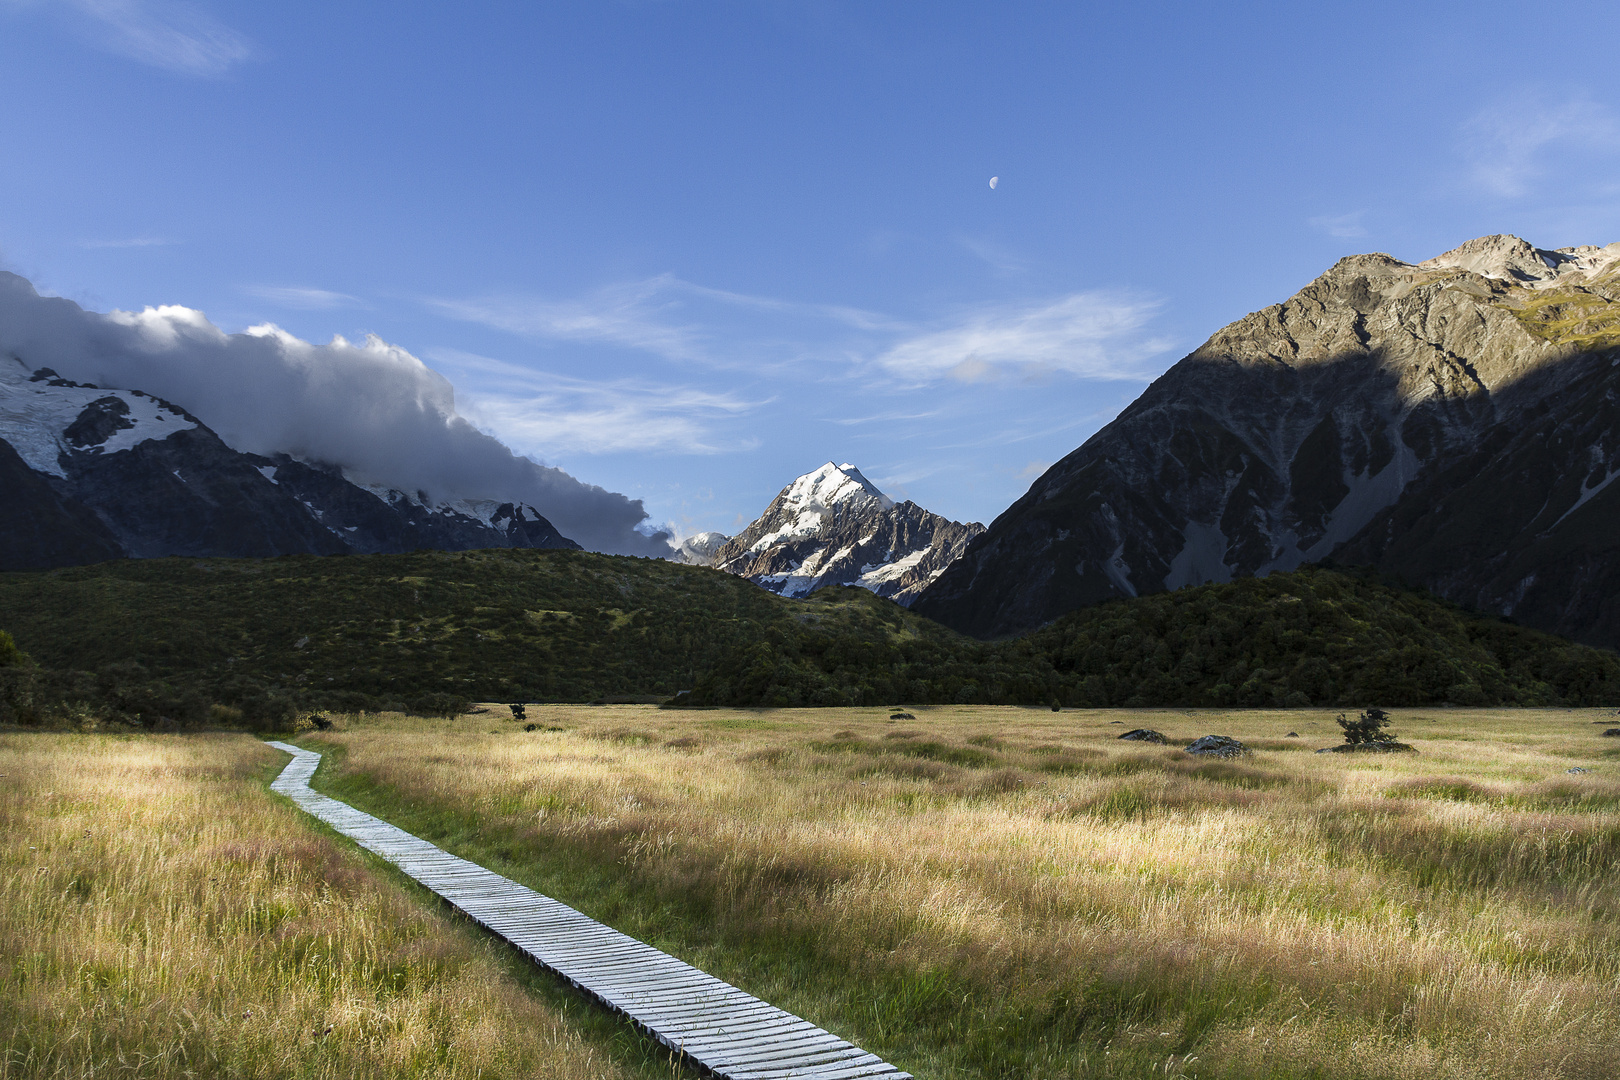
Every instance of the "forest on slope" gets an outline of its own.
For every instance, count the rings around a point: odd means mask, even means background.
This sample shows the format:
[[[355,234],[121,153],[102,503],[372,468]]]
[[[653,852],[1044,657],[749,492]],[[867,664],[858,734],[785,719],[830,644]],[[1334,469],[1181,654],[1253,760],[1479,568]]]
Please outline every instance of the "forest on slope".
[[[1364,573],[1316,568],[1105,603],[1069,615],[1019,638],[989,643],[969,639],[859,588],[826,588],[803,600],[784,599],[727,573],[659,561],[551,549],[396,555],[123,561],[58,570],[0,575],[0,627],[14,635],[18,652],[0,663],[0,721],[37,722],[55,716],[153,724],[278,723],[302,709],[453,711],[467,701],[667,700],[685,706],[799,706],[967,703],[1087,707],[1128,706],[1603,705],[1620,703],[1620,656],[1479,615]]]

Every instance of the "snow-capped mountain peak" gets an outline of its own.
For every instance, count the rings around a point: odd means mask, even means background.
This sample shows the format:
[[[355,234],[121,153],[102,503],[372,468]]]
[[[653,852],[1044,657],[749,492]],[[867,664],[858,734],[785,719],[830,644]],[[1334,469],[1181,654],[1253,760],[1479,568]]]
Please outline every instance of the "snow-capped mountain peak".
[[[756,538],[748,550],[758,552],[787,539],[814,535],[822,526],[823,521],[834,508],[874,507],[879,511],[889,511],[895,504],[851,464],[836,465],[830,461],[819,468],[797,478],[781,492],[760,521],[771,520],[775,527]]]
[[[849,463],[835,465],[830,461],[817,469],[798,478],[788,487],[783,497],[788,504],[808,509],[827,507],[865,496],[876,500],[884,510],[893,507],[893,502],[864,476],[857,467]]]
[[[781,595],[802,596],[828,584],[855,584],[904,604],[955,559],[983,526],[954,523],[908,502],[896,504],[850,463],[836,464],[830,461],[785,486],[760,518],[714,553],[713,566],[748,578]]]
[[[716,554],[731,538],[722,533],[711,531],[697,533],[687,538],[680,543],[674,556],[675,561],[695,565],[711,566]]]

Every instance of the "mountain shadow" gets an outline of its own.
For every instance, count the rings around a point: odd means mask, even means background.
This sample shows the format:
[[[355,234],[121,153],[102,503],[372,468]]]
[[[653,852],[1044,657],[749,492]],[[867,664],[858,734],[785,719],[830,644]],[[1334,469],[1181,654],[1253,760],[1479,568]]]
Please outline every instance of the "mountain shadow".
[[[1102,600],[1266,574],[1322,560],[1363,563],[1455,602],[1598,645],[1620,646],[1614,597],[1620,584],[1620,497],[1608,489],[1620,469],[1620,272],[1620,245],[1545,253],[1515,238],[1493,236],[1416,266],[1379,254],[1344,259],[1296,296],[1228,326],[1158,379],[1119,417],[1041,477],[915,602],[916,611],[982,639],[1016,634]]]

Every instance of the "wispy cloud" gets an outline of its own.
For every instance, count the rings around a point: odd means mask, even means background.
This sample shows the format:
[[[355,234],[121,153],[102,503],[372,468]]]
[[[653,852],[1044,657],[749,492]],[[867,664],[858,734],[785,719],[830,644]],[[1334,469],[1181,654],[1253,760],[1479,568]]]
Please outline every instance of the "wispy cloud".
[[[1367,235],[1367,230],[1362,223],[1364,210],[1346,214],[1317,216],[1308,219],[1308,224],[1313,228],[1335,238],[1359,238]]]
[[[873,423],[889,424],[913,420],[930,419],[940,416],[944,410],[934,409],[919,412],[913,411],[894,411],[848,418],[828,418],[831,423],[843,426],[852,426]]]
[[[1032,379],[1061,373],[1088,378],[1141,379],[1141,361],[1166,350],[1170,343],[1144,335],[1143,328],[1160,305],[1157,300],[1119,293],[1077,293],[1051,301],[982,307],[953,318],[923,322],[852,307],[781,300],[712,288],[666,275],[605,288],[574,301],[528,299],[428,300],[441,313],[534,338],[607,344],[639,350],[671,360],[760,373],[793,366],[801,376],[826,382],[855,377],[912,385],[948,379],[970,382],[1011,373]]]
[[[99,48],[149,65],[183,74],[202,77],[218,76],[253,54],[247,39],[215,18],[200,4],[183,0],[45,0],[41,6],[64,13]],[[14,7],[26,6],[16,0],[10,0]]]
[[[748,449],[758,445],[758,438],[728,436],[716,430],[717,422],[747,414],[769,402],[744,399],[736,394],[676,385],[655,385],[639,379],[593,380],[564,376],[457,350],[441,349],[428,354],[439,365],[479,372],[481,392],[463,396],[461,409],[481,426],[520,448],[545,455],[661,451],[691,454],[709,454]]]
[[[329,290],[307,287],[245,286],[243,292],[259,299],[287,308],[307,310],[326,310],[344,307],[361,306],[361,301],[354,296]]]
[[[859,333],[894,333],[905,325],[880,314],[852,307],[787,301],[698,285],[667,274],[638,281],[607,286],[580,298],[562,301],[512,296],[475,299],[429,299],[428,305],[449,316],[537,339],[596,343],[632,348],[670,360],[724,367],[744,366],[757,369],[802,355],[807,338],[822,336],[784,334],[784,322],[829,324]]]
[[[91,240],[79,241],[78,247],[89,249],[125,249],[168,246],[180,243],[180,241],[158,237],[136,237],[132,238]]]
[[[1009,276],[1026,273],[1029,269],[1028,260],[1011,250],[995,243],[981,238],[967,237],[959,237],[957,242],[967,251],[985,263],[1000,275]]]
[[[875,364],[903,382],[923,383],[946,379],[975,382],[1014,373],[1029,377],[1058,373],[1094,379],[1143,379],[1142,361],[1171,347],[1169,341],[1144,337],[1141,331],[1160,305],[1154,300],[1121,294],[1076,293],[1047,303],[991,307],[972,312],[951,325],[903,339],[876,357]]]
[[[1620,124],[1608,108],[1585,97],[1575,97],[1560,103],[1523,99],[1489,108],[1474,116],[1463,128],[1464,149],[1471,162],[1473,180],[1488,191],[1503,198],[1528,195],[1551,168],[1550,157],[1563,153],[1610,158],[1620,153]]]
[[[1020,470],[1014,474],[1016,479],[1032,481],[1047,472],[1052,466],[1053,462],[1034,460],[1029,462]]]
[[[518,297],[495,297],[469,300],[429,299],[428,305],[449,316],[526,336],[556,340],[596,342],[626,346],[676,360],[705,359],[704,335],[700,327],[681,321],[680,303],[667,295],[676,279],[668,275],[644,281],[610,286],[577,300],[557,301]]]

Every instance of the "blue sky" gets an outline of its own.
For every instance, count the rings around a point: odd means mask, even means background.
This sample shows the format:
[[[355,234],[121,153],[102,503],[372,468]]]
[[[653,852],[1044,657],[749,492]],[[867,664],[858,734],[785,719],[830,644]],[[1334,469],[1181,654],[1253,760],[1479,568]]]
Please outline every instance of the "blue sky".
[[[829,459],[854,462],[885,490],[957,519],[989,521],[1174,362],[1225,323],[1288,296],[1343,255],[1375,249],[1419,261],[1483,233],[1514,232],[1546,247],[1620,240],[1620,81],[1612,76],[1620,13],[1611,3],[1538,9],[1489,3],[1314,5],[659,2],[383,4],[0,0],[0,65],[10,87],[0,108],[0,265],[97,311],[185,304],[229,332],[269,321],[311,342],[378,334],[449,378],[461,412],[520,452],[643,502],[653,523],[734,532],[793,477]]]

